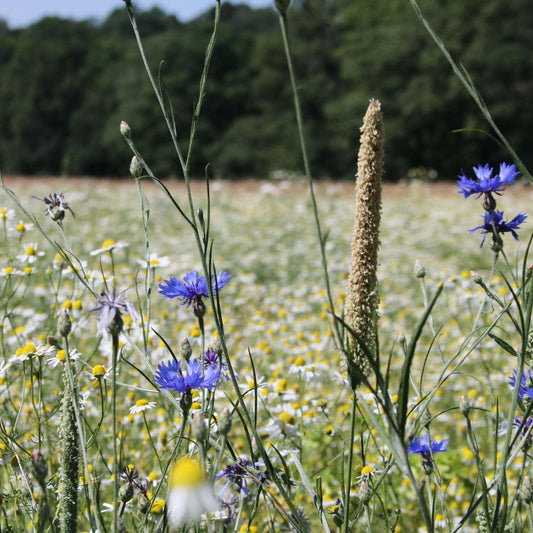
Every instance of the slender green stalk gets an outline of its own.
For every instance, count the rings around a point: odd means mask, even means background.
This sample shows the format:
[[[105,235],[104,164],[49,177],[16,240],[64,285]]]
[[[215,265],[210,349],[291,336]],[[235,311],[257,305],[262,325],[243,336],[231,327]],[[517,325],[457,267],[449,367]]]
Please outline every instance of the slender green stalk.
[[[345,488],[344,509],[343,532],[348,533],[351,531],[350,522],[350,504],[351,496],[350,498],[352,478],[353,463],[355,435],[357,408],[357,396],[353,391],[352,401],[350,435],[348,445],[349,445],[347,470]]]
[[[520,169],[523,175],[527,177],[531,182],[533,179],[526,167],[496,124],[489,110],[464,67],[459,67],[440,38],[423,15],[421,10],[416,0],[409,0],[415,13],[431,37],[435,42],[450,65],[454,73],[468,92],[495,133],[499,141],[509,153]]]
[[[293,102],[296,118],[299,138],[305,174],[307,180],[308,186],[320,249],[322,269],[323,268],[328,304],[333,317],[335,314],[335,308],[328,270],[328,265],[325,247],[326,242],[326,238],[322,230],[318,208],[307,151],[299,94],[293,63],[287,25],[286,10],[280,9],[279,20],[291,85],[293,97]],[[343,336],[339,325],[337,321],[333,321],[333,326],[336,333],[337,340],[342,344],[341,340]]]
[[[113,455],[114,462],[113,467],[114,478],[113,482],[114,490],[113,513],[113,531],[116,533],[118,530],[118,498],[120,486],[120,470],[118,450],[117,419],[117,370],[119,347],[119,334],[112,334],[112,420]]]

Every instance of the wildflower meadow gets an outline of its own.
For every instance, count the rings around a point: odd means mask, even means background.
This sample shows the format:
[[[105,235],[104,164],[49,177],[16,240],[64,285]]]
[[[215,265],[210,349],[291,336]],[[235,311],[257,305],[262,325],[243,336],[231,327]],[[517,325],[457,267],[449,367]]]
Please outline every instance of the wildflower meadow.
[[[528,257],[531,243],[529,174],[494,123],[467,74],[446,56],[498,139],[510,152],[508,161],[478,162],[457,171],[455,182],[431,183],[415,180],[385,185],[386,103],[371,99],[365,117],[354,117],[354,130],[361,128],[355,182],[313,181],[305,144],[305,117],[301,113],[288,33],[289,0],[276,0],[299,128],[303,173],[265,181],[191,180],[188,168],[218,32],[220,1],[217,7],[190,129],[180,133],[176,123],[164,84],[147,68],[183,178],[164,180],[150,171],[151,156],[137,151],[134,124],[117,123],[117,131],[132,150],[129,181],[2,178],[0,201],[3,252],[0,265],[1,342],[0,375],[0,531],[4,532],[314,532],[533,531],[533,485],[531,480],[533,268]],[[124,2],[144,64],[147,59],[131,1]],[[417,15],[444,54],[448,52],[412,0]]]

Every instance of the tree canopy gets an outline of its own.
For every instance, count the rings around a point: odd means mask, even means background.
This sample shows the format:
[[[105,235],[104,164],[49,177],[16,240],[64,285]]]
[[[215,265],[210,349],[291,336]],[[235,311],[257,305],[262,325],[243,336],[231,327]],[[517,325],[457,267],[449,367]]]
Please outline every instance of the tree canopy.
[[[318,177],[346,177],[354,175],[359,125],[370,98],[380,98],[385,118],[387,179],[398,179],[415,167],[433,168],[442,176],[452,177],[475,164],[509,159],[494,140],[473,130],[488,130],[487,124],[414,14],[408,0],[375,0],[366,3],[347,0],[293,0],[288,13],[292,48],[301,94],[305,128],[313,173]],[[102,21],[78,21],[49,17],[22,29],[13,30],[0,20],[0,168],[4,173],[125,176],[130,154],[117,129],[122,119],[130,123],[138,147],[160,177],[179,174],[178,163],[138,53],[126,11],[119,8]],[[218,177],[267,176],[278,170],[301,172],[302,165],[290,87],[276,11],[223,3],[222,20],[206,88],[207,92],[192,160],[192,174],[203,177],[205,170]],[[465,66],[500,127],[527,165],[533,163],[528,135],[533,116],[533,101],[530,97],[533,83],[533,13],[527,0],[477,0],[463,1],[421,0],[423,12],[457,61]],[[181,141],[186,146],[206,48],[212,29],[212,9],[187,24],[155,7],[138,14],[138,22],[153,72],[161,77],[169,96]]]

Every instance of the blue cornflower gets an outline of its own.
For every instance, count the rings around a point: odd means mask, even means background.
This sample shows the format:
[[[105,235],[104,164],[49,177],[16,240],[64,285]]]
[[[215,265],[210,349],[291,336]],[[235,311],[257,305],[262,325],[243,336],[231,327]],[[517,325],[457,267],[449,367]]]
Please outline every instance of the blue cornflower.
[[[239,490],[241,497],[246,497],[249,493],[247,480],[250,479],[261,484],[265,484],[268,482],[267,477],[267,473],[264,469],[264,464],[259,462],[255,463],[243,458],[238,458],[236,462],[227,466],[219,473],[214,478],[219,479],[226,478],[226,483],[220,492],[219,497],[223,495],[231,483],[235,484]]]
[[[92,310],[93,313],[98,313],[97,319],[99,331],[104,334],[118,335],[122,331],[123,325],[122,313],[128,313],[134,321],[138,320],[138,316],[132,303],[125,299],[125,291],[117,293],[114,287],[111,291],[101,293],[98,299],[99,306]]]
[[[414,438],[408,448],[408,454],[419,454],[422,458],[422,467],[425,473],[429,476],[433,471],[433,454],[447,451],[448,440],[444,440],[440,441],[435,439],[429,439],[427,435],[425,435],[420,438]]]
[[[520,381],[519,390],[519,396],[522,401],[533,399],[533,387],[527,387],[532,384],[532,372],[529,370],[525,370],[523,374]],[[517,371],[515,370],[509,380],[510,385],[514,389],[517,383]]]
[[[484,235],[481,245],[482,247],[483,245],[487,234],[492,234],[494,239],[501,242],[499,235],[508,232],[510,232],[517,241],[518,237],[516,231],[522,223],[526,220],[527,216],[526,214],[522,212],[509,221],[505,221],[503,218],[503,212],[495,210],[496,211],[489,211],[484,213],[484,223],[481,225],[469,230],[469,233],[480,230]]]
[[[425,435],[420,438],[416,437],[411,443],[408,448],[408,454],[417,454],[421,455],[425,459],[431,459],[432,455],[436,453],[444,452],[447,450],[448,440],[444,440],[440,441],[435,439],[429,439],[427,435]]]
[[[221,359],[218,353],[212,348],[208,348],[203,357],[204,369],[215,368],[220,371],[221,376],[228,380],[230,379],[230,375],[228,367],[225,361]]]
[[[164,280],[162,284],[159,284],[159,292],[168,299],[178,298],[185,307],[193,306],[193,310],[201,315],[205,314],[205,306],[202,299],[209,297],[209,290],[205,276],[200,276],[196,270],[183,275],[183,282],[176,277],[173,277],[168,280]],[[224,287],[228,282],[231,276],[225,272],[221,272],[217,277],[211,276],[211,282],[212,292],[216,292]]]
[[[463,172],[459,177],[457,184],[460,193],[464,195],[465,199],[474,194],[489,196],[494,193],[499,195],[504,190],[506,185],[509,185],[515,182],[517,177],[520,173],[514,164],[509,165],[501,162],[499,174],[493,175],[493,169],[488,165],[473,167],[477,180],[467,177]]]
[[[164,363],[159,364],[155,376],[156,383],[163,389],[171,390],[182,393],[189,393],[193,390],[203,388],[212,390],[216,387],[220,380],[220,372],[218,368],[212,367],[208,368],[203,371],[202,364],[195,359],[186,363],[186,372],[184,373],[180,362],[173,359],[166,364]]]

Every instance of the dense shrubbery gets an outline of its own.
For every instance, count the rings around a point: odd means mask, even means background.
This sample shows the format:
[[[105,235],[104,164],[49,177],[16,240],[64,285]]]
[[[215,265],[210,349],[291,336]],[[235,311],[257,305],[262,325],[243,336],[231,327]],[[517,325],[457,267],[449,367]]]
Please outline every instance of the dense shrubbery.
[[[381,99],[387,124],[387,179],[396,179],[415,167],[434,167],[441,176],[451,176],[474,160],[500,158],[492,141],[475,134],[453,134],[453,129],[486,127],[474,106],[415,17],[408,2],[401,0],[379,0],[369,3],[340,0],[302,0],[291,5],[292,44],[302,95],[312,167],[317,175],[338,177],[351,176],[356,153],[357,121],[367,107],[369,95]],[[124,160],[127,154],[115,126],[123,118],[133,126],[137,144],[153,155],[160,175],[180,173],[163,125],[156,120],[157,112],[130,34],[129,20],[123,10],[116,10],[101,22],[48,18],[22,30],[9,30],[4,24],[0,32],[0,98],[3,103],[0,109],[0,163],[5,173],[125,175]],[[243,5],[224,4],[221,25],[192,167],[194,175],[203,175],[207,163],[215,176],[265,176],[278,169],[301,171],[287,70],[282,57],[276,14],[271,9],[253,10]],[[516,149],[527,155],[533,104],[529,98],[533,66],[530,29],[533,24],[533,14],[526,1],[473,0],[469,2],[424,2],[423,10],[458,61],[465,64],[498,123]],[[212,24],[211,12],[185,24],[155,8],[138,16],[154,73],[160,69],[171,98],[181,139],[187,137],[190,112],[197,97],[196,86]]]

